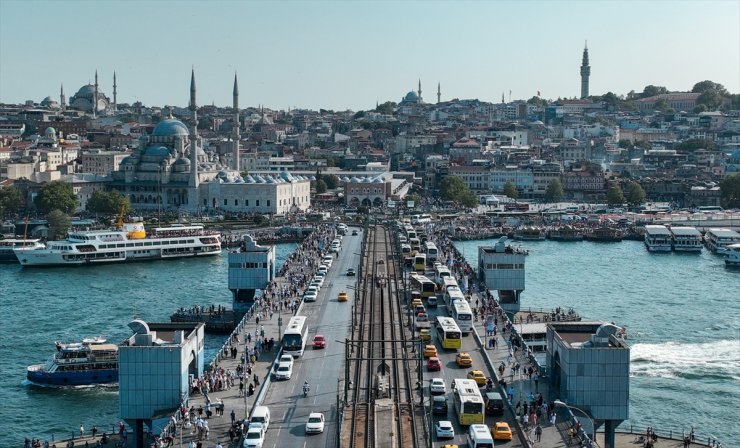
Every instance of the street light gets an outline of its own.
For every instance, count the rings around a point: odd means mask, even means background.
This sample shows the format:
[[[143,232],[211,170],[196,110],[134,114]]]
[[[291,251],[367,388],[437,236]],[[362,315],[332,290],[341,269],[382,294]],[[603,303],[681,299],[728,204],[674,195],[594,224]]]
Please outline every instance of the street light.
[[[571,409],[574,409],[582,413],[590,422],[592,426],[592,441],[596,444],[596,428],[594,419],[587,413],[583,410],[575,406],[569,405],[564,402],[560,400],[555,400],[554,402],[555,406],[561,406],[566,407],[570,412],[573,416]]]

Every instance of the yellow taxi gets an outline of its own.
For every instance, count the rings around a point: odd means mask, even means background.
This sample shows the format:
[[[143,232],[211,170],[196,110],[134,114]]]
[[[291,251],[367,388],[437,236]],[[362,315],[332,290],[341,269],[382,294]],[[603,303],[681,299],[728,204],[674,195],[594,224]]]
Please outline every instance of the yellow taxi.
[[[425,328],[419,330],[419,336],[422,341],[430,341],[431,339],[431,334],[429,329]]]
[[[338,294],[338,302],[344,302],[348,301],[348,293],[344,291],[343,291]]]
[[[491,428],[494,440],[512,440],[512,432],[507,422],[496,422],[492,428]]]
[[[485,386],[487,381],[487,379],[484,373],[480,370],[472,370],[468,372],[467,378],[475,380],[476,383],[480,386]]]
[[[424,358],[437,357],[438,355],[435,345],[431,344],[426,344],[423,353]]]
[[[456,444],[445,444],[447,445],[443,445],[442,448],[458,448],[460,447]]]
[[[472,365],[472,359],[469,353],[465,352],[461,352],[456,355],[456,362],[459,367],[471,367]]]
[[[418,298],[416,298],[412,300],[411,305],[414,309],[418,306],[423,306],[422,300]]]

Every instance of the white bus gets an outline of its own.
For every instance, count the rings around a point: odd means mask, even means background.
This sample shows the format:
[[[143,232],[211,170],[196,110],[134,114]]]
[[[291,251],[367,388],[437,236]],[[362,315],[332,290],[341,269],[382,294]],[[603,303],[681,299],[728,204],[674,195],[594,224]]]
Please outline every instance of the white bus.
[[[448,286],[444,293],[444,298],[445,304],[447,308],[448,313],[452,316],[454,311],[454,305],[455,301],[466,301],[464,294],[460,288],[456,286]]]
[[[434,280],[440,287],[444,286],[445,278],[452,277],[451,270],[450,272],[449,268],[443,265],[438,265],[435,269],[435,275]]]
[[[290,319],[282,339],[283,353],[294,357],[298,357],[303,355],[308,337],[308,331],[307,318],[304,316],[295,316]]]
[[[446,293],[448,288],[452,287],[459,288],[459,283],[458,285],[457,281],[454,276],[450,275],[451,276],[444,276],[441,280],[441,291],[444,295]]]
[[[455,321],[463,334],[471,332],[473,323],[473,314],[467,301],[463,297],[463,301],[457,300],[453,302],[453,307],[451,316]]]
[[[411,220],[411,224],[414,225],[429,223],[432,221],[431,215],[427,214],[422,214],[420,215],[413,215]]]
[[[437,260],[438,254],[439,252],[437,247],[436,244],[428,240],[425,244],[425,252],[427,256],[427,259],[430,264]]]

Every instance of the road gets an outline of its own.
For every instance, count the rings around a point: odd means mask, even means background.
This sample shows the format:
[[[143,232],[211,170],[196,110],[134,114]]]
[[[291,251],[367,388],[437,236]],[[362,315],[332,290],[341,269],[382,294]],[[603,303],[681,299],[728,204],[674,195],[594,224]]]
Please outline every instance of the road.
[[[331,268],[315,302],[303,304],[300,313],[308,318],[308,343],[304,355],[296,359],[291,380],[272,382],[263,402],[271,410],[272,420],[263,447],[336,447],[338,379],[344,376],[344,341],[348,334],[352,306],[354,302],[356,276],[346,276],[347,268],[352,267],[356,269],[360,260],[361,242],[365,232],[351,226],[342,240],[341,249]],[[324,434],[305,436],[305,424],[310,412],[321,412],[325,414],[326,422]],[[310,348],[310,342],[316,334],[323,334],[327,341],[327,348],[320,350]],[[336,298],[341,291],[348,292],[349,302],[338,302]],[[308,381],[311,387],[308,397],[304,398],[302,388],[304,381]],[[352,230],[358,230],[358,235],[352,236]]]

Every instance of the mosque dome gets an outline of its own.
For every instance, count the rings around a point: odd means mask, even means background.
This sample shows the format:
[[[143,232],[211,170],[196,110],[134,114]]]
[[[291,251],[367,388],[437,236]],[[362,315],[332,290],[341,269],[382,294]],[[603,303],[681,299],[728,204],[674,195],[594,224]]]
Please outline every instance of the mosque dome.
[[[171,118],[162,121],[157,124],[152,133],[152,136],[189,136],[189,131],[186,125],[179,120]]]
[[[94,85],[89,84],[81,87],[76,94],[75,97],[80,98],[93,98],[93,97],[95,93],[95,89]]]
[[[418,96],[416,92],[412,91],[411,91],[403,98],[407,101],[416,101],[418,100]]]
[[[160,145],[154,145],[149,147],[145,151],[144,156],[164,157],[170,157],[170,151],[167,147]]]
[[[186,158],[183,157],[176,159],[175,164],[177,166],[190,166],[190,160]]]
[[[284,181],[289,182],[293,179],[290,173],[286,171],[282,171],[284,172],[281,172],[280,176]]]
[[[56,137],[56,132],[55,128],[51,127],[47,127],[45,130],[45,136],[48,137],[52,138]]]
[[[380,184],[384,183],[384,180],[380,177],[378,177],[373,180],[373,183]]]
[[[121,164],[135,164],[136,162],[133,156],[126,156],[121,162]]]

